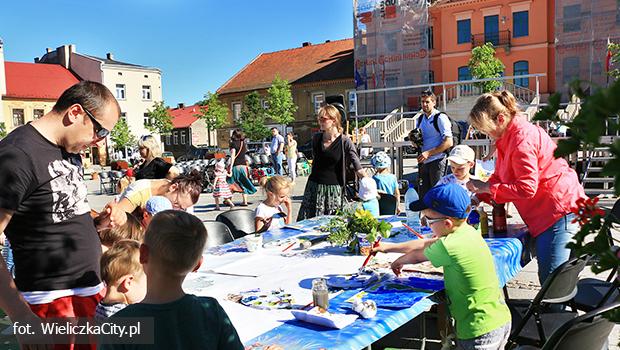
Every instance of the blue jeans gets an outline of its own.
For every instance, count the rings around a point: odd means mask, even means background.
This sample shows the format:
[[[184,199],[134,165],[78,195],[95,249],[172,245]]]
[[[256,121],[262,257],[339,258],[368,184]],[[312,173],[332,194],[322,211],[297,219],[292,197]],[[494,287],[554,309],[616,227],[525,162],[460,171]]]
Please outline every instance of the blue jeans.
[[[571,222],[576,216],[571,213],[562,217],[540,235],[536,237],[535,242],[536,252],[538,263],[538,275],[541,286],[549,275],[558,267],[563,263],[569,260],[571,251],[570,249],[566,248],[566,244],[572,240],[574,234],[579,231],[579,225]]]
[[[282,152],[278,153],[273,153],[271,154],[272,158],[272,161],[274,169],[275,174],[279,175],[283,175],[283,167],[282,165],[284,156]]]

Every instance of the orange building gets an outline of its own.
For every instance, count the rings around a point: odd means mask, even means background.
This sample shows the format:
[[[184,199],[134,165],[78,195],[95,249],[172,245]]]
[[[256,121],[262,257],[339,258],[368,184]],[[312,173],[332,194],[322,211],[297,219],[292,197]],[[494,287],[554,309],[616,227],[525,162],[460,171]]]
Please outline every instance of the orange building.
[[[429,10],[429,45],[431,50],[430,61],[430,75],[435,82],[443,82],[472,79],[467,66],[472,48],[487,42],[492,42],[496,48],[496,55],[505,65],[504,76],[544,73],[548,75],[540,79],[540,92],[544,94],[555,91],[554,20],[554,0],[441,0],[433,2]],[[516,79],[514,83],[535,90],[533,78],[527,79]]]

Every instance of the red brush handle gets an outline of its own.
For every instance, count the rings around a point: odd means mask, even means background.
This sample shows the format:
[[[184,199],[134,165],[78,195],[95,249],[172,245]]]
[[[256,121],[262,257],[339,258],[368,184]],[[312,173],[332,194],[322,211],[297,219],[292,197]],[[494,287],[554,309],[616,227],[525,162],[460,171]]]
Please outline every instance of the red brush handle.
[[[371,258],[375,255],[376,255],[376,252],[371,252],[367,257],[363,263],[360,269],[363,269],[367,264]],[[374,248],[378,247],[382,237],[380,236],[377,241],[375,241],[372,247]]]
[[[415,234],[418,238],[423,239],[424,239],[424,236],[423,236],[412,228],[410,227],[404,223],[401,224],[411,232]]]

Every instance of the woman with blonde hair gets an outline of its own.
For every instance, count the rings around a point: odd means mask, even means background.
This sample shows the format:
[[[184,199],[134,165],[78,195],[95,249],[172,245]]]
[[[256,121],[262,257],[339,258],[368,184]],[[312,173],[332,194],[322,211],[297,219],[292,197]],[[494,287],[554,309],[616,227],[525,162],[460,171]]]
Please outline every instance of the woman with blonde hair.
[[[145,179],[160,179],[167,178],[171,179],[179,175],[178,169],[171,164],[165,161],[161,158],[162,152],[159,144],[153,135],[145,135],[140,138],[138,145],[140,155],[143,161],[134,172],[134,176],[136,180]]]
[[[318,216],[335,214],[336,210],[343,206],[343,190],[346,180],[346,167],[352,164],[358,176],[365,177],[366,175],[361,165],[357,151],[351,139],[344,135],[341,122],[343,113],[333,105],[328,104],[320,108],[318,112],[318,121],[320,128],[320,132],[314,134],[312,139],[313,161],[310,175],[306,185],[303,199],[298,216],[298,221]]]
[[[467,185],[470,191],[480,194],[488,194],[493,202],[500,203],[513,202],[523,220],[528,226],[530,235],[535,238],[539,280],[541,285],[552,271],[569,259],[570,250],[565,247],[580,227],[573,222],[574,216],[571,212],[579,198],[585,198],[585,193],[575,172],[563,158],[554,158],[554,152],[557,146],[543,129],[528,122],[525,115],[521,112],[513,95],[508,90],[492,93],[486,93],[479,97],[469,115],[471,125],[494,140],[497,152],[495,172],[486,183],[478,180],[470,180]]]

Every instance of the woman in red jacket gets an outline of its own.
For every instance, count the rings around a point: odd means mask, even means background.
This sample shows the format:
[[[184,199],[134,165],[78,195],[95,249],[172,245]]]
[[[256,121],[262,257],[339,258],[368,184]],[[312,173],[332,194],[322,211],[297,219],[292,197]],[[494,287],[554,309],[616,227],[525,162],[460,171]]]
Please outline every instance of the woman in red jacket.
[[[467,185],[471,192],[490,194],[491,199],[498,203],[513,202],[529,229],[530,235],[535,238],[536,250],[539,269],[538,274],[541,285],[554,269],[570,258],[570,250],[565,247],[580,227],[573,222],[574,216],[571,211],[576,205],[576,200],[586,196],[575,172],[563,158],[554,158],[554,151],[557,146],[544,130],[528,122],[525,115],[521,113],[513,95],[507,91],[484,94],[478,98],[469,116],[471,124],[477,129],[495,140],[497,155],[495,171],[487,183],[473,179]]]

